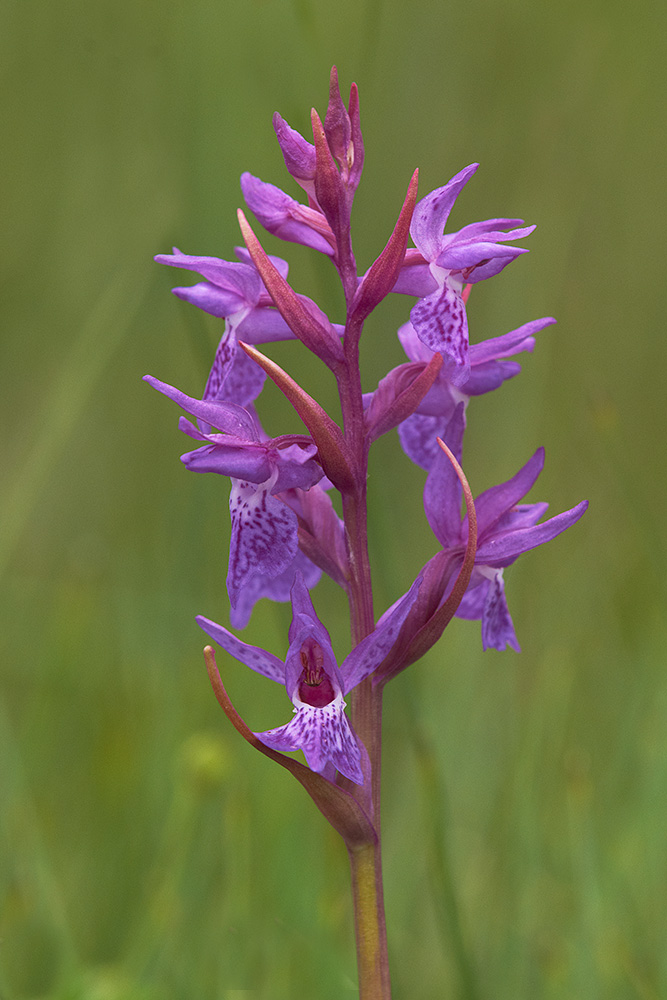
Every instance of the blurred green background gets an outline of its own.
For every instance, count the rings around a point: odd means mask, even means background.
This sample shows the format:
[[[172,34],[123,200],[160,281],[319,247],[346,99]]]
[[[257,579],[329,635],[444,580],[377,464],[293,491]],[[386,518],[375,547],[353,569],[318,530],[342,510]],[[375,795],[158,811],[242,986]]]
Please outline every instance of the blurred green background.
[[[532,499],[550,499],[554,513],[589,497],[590,513],[569,533],[507,572],[509,600],[523,653],[482,653],[478,624],[455,621],[438,647],[387,692],[384,812],[386,895],[395,998],[654,1000],[667,996],[667,700],[665,600],[665,368],[663,271],[665,11],[648,3],[404,3],[397,0],[160,2],[6,0],[2,5],[3,300],[0,578],[0,997],[4,1000],[170,1000],[347,996],[356,990],[346,852],[298,785],[239,739],[217,707],[204,672],[196,613],[226,622],[227,485],[217,477],[185,474],[175,408],[139,381],[146,371],[195,395],[201,391],[220,326],[168,293],[183,278],[150,260],[171,247],[228,258],[237,242],[238,175],[246,169],[293,192],[270,125],[274,109],[305,132],[312,104],[325,111],[329,68],[336,61],[344,90],[359,83],[367,163],[354,214],[357,260],[365,269],[388,237],[413,168],[420,165],[422,195],[475,159],[483,165],[456,205],[451,228],[501,214],[539,223],[527,256],[473,292],[469,310],[473,340],[498,335],[541,315],[557,316],[516,380],[471,405],[465,468],[476,492],[511,476],[540,443],[547,447],[547,466]],[[434,547],[420,502],[423,481],[388,435],[377,446],[370,477],[373,559],[379,611],[403,592]],[[230,693],[253,729],[276,725],[290,714],[285,695],[235,662],[223,664]],[[365,334],[366,390],[401,356],[394,334],[410,303],[396,297],[371,318]],[[290,258],[292,282],[340,319],[340,300],[326,259],[267,237],[264,245]],[[289,609],[260,604],[244,637],[279,653],[284,649]],[[333,584],[323,581],[313,595],[342,655],[347,651],[345,604]],[[270,351],[330,404],[332,385],[289,344]],[[300,426],[269,388],[261,412],[273,434]]]

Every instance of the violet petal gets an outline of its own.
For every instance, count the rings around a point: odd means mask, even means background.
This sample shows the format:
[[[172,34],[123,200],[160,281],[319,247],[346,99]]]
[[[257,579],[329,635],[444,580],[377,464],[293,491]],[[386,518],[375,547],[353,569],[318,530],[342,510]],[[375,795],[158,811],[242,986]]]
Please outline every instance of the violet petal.
[[[240,591],[247,580],[259,572],[273,578],[283,572],[294,558],[297,551],[297,516],[283,503],[271,495],[270,490],[272,484],[270,480],[258,487],[246,481],[233,479],[230,497],[230,511],[232,523],[227,588],[232,606],[236,605]]]
[[[401,447],[409,459],[426,471],[429,471],[441,450],[437,444],[437,437],[443,437],[448,423],[447,416],[425,415],[416,412],[399,425],[398,431]]]
[[[172,289],[172,293],[182,300],[189,302],[209,314],[219,318],[223,318],[233,315],[247,307],[247,303],[237,293],[222,289],[210,282],[204,281],[191,286],[176,287]]]
[[[468,351],[468,329],[465,307],[460,293],[445,281],[437,291],[416,303],[411,310],[410,318],[420,340],[429,348],[442,354],[447,365],[449,377],[453,384],[460,385],[467,380],[470,370]]]
[[[297,551],[295,557],[282,572],[272,578],[261,572],[257,572],[247,579],[238,596],[237,603],[230,611],[230,623],[237,629],[245,628],[249,622],[255,603],[262,598],[266,598],[273,602],[289,602],[292,585],[297,573],[303,577],[306,587],[313,588],[321,579],[321,570],[310,561],[301,551]]]
[[[249,413],[239,405],[230,402],[206,400],[199,400],[189,396],[177,389],[146,374],[143,379],[151,386],[171,399],[193,416],[204,421],[219,430],[253,442],[257,440],[256,432],[253,420]]]
[[[521,651],[506,601],[502,571],[500,571],[490,580],[482,616],[482,641],[484,650],[491,648],[502,651],[509,645],[517,652]]]
[[[418,595],[419,589],[423,578],[420,574],[405,595],[397,601],[379,621],[372,633],[364,638],[350,653],[341,666],[341,670],[345,683],[344,690],[345,694],[371,674],[380,664],[396,641],[401,628]]]
[[[529,322],[506,334],[470,346],[470,357],[473,365],[509,357],[524,350],[532,351],[534,346],[534,335],[546,327],[555,323],[555,319],[551,317],[547,317]]]
[[[322,772],[330,760],[340,773],[357,784],[362,784],[361,753],[356,738],[344,713],[344,703],[340,695],[334,702],[320,708],[304,705],[299,706],[294,718],[284,726],[256,734],[261,741],[276,750],[285,751],[302,750],[311,770]]]
[[[438,540],[444,548],[452,548],[460,544],[461,530],[461,504],[462,492],[458,477],[451,463],[443,451],[438,447],[438,452],[427,478],[424,490],[424,506],[427,519]],[[449,422],[443,438],[459,462],[461,457],[463,433],[465,426],[463,404],[459,404],[453,417]]]
[[[588,501],[582,501],[573,508],[558,515],[540,524],[514,531],[507,532],[500,536],[491,538],[478,548],[477,561],[482,564],[498,567],[509,565],[519,555],[551,540],[571,526],[581,517],[588,507]]]
[[[222,626],[202,616],[197,616],[196,622],[204,632],[229,653],[233,657],[258,673],[281,684],[285,683],[285,665],[278,657],[258,647],[247,644],[243,642]]]
[[[470,178],[478,168],[479,164],[472,164],[455,175],[446,185],[431,192],[416,204],[410,231],[414,244],[428,261],[434,261],[439,252],[446,222],[457,196]]]
[[[529,460],[511,479],[506,482],[486,490],[475,499],[475,505],[477,517],[479,544],[478,549],[483,545],[485,538],[494,527],[499,519],[525,496],[534,484],[544,466],[544,448],[538,448],[534,455]],[[478,564],[486,561],[477,557]]]

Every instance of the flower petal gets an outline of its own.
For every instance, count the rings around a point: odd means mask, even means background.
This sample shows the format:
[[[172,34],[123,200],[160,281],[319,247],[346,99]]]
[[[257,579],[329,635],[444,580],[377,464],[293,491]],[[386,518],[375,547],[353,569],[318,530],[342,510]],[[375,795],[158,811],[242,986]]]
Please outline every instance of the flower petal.
[[[504,533],[485,542],[478,548],[478,563],[496,567],[507,566],[521,554],[551,540],[571,526],[583,515],[588,506],[588,501],[582,501],[576,506],[538,525]]]
[[[284,503],[272,496],[270,491],[273,483],[270,479],[259,487],[244,480],[232,480],[232,488],[230,496],[230,510],[232,526],[227,587],[232,606],[236,607],[241,589],[252,576],[259,573],[275,578],[286,569],[297,553],[297,517]]]
[[[438,448],[438,453],[429,472],[424,489],[424,505],[426,516],[435,535],[444,548],[454,548],[461,544],[461,504],[462,494],[459,479],[453,466],[442,450]],[[465,426],[463,404],[459,404],[454,415],[448,424],[444,440],[459,462],[461,457],[463,433]]]
[[[246,203],[267,231],[287,241],[295,242],[312,248],[329,255],[333,255],[332,238],[330,228],[321,212],[300,204],[276,186],[263,181],[247,172],[241,176],[241,186]]]
[[[288,602],[296,574],[302,575],[306,587],[314,587],[319,581],[323,571],[316,566],[299,550],[289,566],[276,576],[269,576],[265,573],[254,573],[244,584],[239,594],[236,607],[231,609],[229,618],[234,628],[245,628],[249,621],[255,604],[264,597],[271,601]]]
[[[521,367],[520,363],[509,361],[493,361],[471,366],[470,376],[460,390],[468,396],[478,396],[494,390],[500,387],[504,381],[509,379],[520,373]]]
[[[244,309],[247,304],[237,293],[222,289],[210,282],[206,281],[190,286],[176,287],[172,289],[172,293],[182,300],[187,301],[211,315],[221,318],[230,316]]]
[[[233,657],[247,666],[251,669],[280,684],[285,684],[285,666],[282,660],[261,648],[247,644],[243,642],[222,626],[202,616],[197,616],[196,620],[201,629]]]
[[[276,750],[287,751],[302,750],[311,769],[318,772],[323,772],[328,762],[332,763],[340,773],[357,784],[363,784],[363,775],[361,767],[361,751],[344,711],[345,704],[340,694],[332,703],[320,708],[304,705],[298,707],[294,718],[282,727],[255,734],[266,745]]]
[[[480,542],[478,550],[482,548],[486,539],[501,517],[505,514],[523,498],[534,484],[544,466],[544,448],[538,448],[534,455],[519,471],[516,475],[506,482],[485,491],[476,499],[475,504],[477,513]],[[478,559],[478,563],[486,561]]]
[[[341,666],[341,672],[345,683],[344,690],[345,694],[367,677],[378,667],[394,644],[402,626],[417,597],[422,580],[422,574],[420,574],[405,595],[401,598],[380,618],[374,631],[363,639],[350,653]]]
[[[197,473],[211,473],[230,477],[236,480],[243,480],[253,484],[255,489],[260,484],[264,483],[271,474],[271,466],[265,445],[240,445],[235,441],[230,443],[222,439],[181,455],[181,460],[188,470]]]
[[[415,209],[410,230],[415,245],[429,262],[435,260],[440,250],[445,225],[458,194],[478,168],[479,164],[472,164],[455,175],[446,185],[433,191],[418,202]]]
[[[466,271],[466,280],[480,280],[476,272],[472,278],[467,272],[490,261],[507,258],[513,259],[520,254],[528,252],[528,248],[519,248],[511,246],[505,246],[495,243],[486,242],[460,246],[456,244],[446,248],[437,258],[437,266],[452,271]],[[485,277],[491,276],[485,273]]]
[[[492,648],[502,651],[509,645],[517,652],[521,651],[506,601],[502,571],[501,569],[489,582],[482,617],[482,641],[484,650]]]
[[[175,402],[188,413],[223,432],[246,440],[250,443],[257,442],[258,438],[254,422],[251,415],[239,405],[231,402],[207,400],[199,400],[189,396],[174,387],[160,381],[152,376],[146,375],[143,380]]]
[[[508,357],[525,350],[532,351],[534,346],[534,335],[546,327],[557,322],[553,317],[546,317],[541,319],[529,322],[506,334],[470,346],[470,353],[471,363],[475,365]]]
[[[295,335],[277,309],[271,304],[271,306],[261,306],[249,311],[235,327],[238,338],[246,343],[255,344],[292,339],[296,339]]]
[[[411,310],[410,318],[420,340],[429,348],[442,354],[445,361],[445,367],[450,380],[455,385],[459,386],[465,383],[470,373],[470,365],[468,351],[468,330],[465,306],[460,293],[445,280],[444,284],[434,293],[418,301]]]
[[[428,472],[441,451],[437,443],[437,437],[444,437],[448,422],[448,415],[438,416],[415,413],[402,422],[398,428],[399,440],[404,453],[416,464]],[[452,410],[454,405],[452,400]]]
[[[475,570],[471,578],[471,583],[460,603],[455,614],[455,617],[466,620],[480,620],[482,615],[489,585],[489,579],[485,577],[479,583],[481,575],[478,570]]]
[[[194,271],[226,292],[236,294],[245,304],[254,305],[258,301],[261,290],[261,282],[255,267],[241,262],[230,262],[210,256],[187,255],[174,248],[174,255],[158,255],[154,258],[157,262],[184,269]]]
[[[230,610],[230,622],[236,629],[243,629],[248,625],[255,603],[264,597],[274,602],[289,602],[292,585],[297,574],[302,576],[306,587],[313,588],[321,579],[321,570],[310,561],[301,551],[297,551],[295,557],[281,573],[273,577],[261,572],[256,572],[246,580],[238,595],[237,604]]]
[[[301,187],[310,195],[314,195],[314,182],[316,162],[315,147],[295,130],[276,112],[273,117],[273,125],[284,159],[287,170]]]
[[[265,375],[261,368],[238,348],[236,334],[228,321],[223,335],[219,343],[206,385],[203,397],[204,401],[213,400],[232,402],[244,408],[259,396],[265,382]]]

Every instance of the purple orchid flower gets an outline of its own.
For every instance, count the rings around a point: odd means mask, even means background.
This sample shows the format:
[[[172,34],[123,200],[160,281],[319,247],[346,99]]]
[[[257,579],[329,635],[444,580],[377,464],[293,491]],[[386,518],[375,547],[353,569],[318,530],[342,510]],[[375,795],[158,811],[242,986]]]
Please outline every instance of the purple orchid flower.
[[[276,495],[285,491],[309,489],[323,477],[322,468],[315,459],[317,447],[306,435],[287,435],[274,439],[265,439],[255,415],[234,403],[195,399],[150,376],[143,379],[199,420],[205,427],[218,429],[205,432],[182,416],[179,422],[180,430],[205,445],[180,457],[187,469],[197,472],[211,472],[231,477],[230,511],[232,526],[227,584],[234,627],[245,627],[256,600],[265,596],[277,600],[286,600],[296,572],[301,571],[312,586],[318,581],[321,572],[298,549],[298,516]]]
[[[241,186],[246,203],[266,230],[284,240],[307,246],[331,256],[336,251],[336,241],[332,230],[324,215],[318,207],[304,206],[274,185],[260,180],[246,171],[241,178]]]
[[[519,362],[503,360],[523,351],[533,352],[535,344],[535,334],[557,321],[549,316],[526,324],[504,335],[469,346],[470,371],[468,378],[460,385],[453,384],[450,371],[443,365],[435,382],[413,414],[400,424],[398,430],[401,445],[406,455],[416,464],[428,471],[436,458],[442,454],[436,442],[438,436],[447,442],[447,426],[458,404],[464,402],[464,413],[471,396],[485,395],[522,371]],[[398,336],[407,355],[412,362],[429,362],[435,353],[421,341],[412,323],[408,322],[399,329]]]
[[[213,257],[185,255],[175,248],[172,255],[159,255],[154,258],[157,262],[197,272],[207,280],[191,286],[173,288],[173,293],[178,297],[195,305],[211,315],[225,319],[225,330],[218,346],[203,396],[204,400],[228,400],[244,407],[255,400],[260,393],[266,377],[260,367],[238,348],[238,340],[253,344],[296,338],[294,334],[277,309],[245,247],[236,247],[235,251],[240,260],[232,262]],[[331,325],[316,303],[304,296],[298,296],[307,310],[327,328]],[[279,257],[271,256],[270,260],[285,280],[288,273],[288,263]]]
[[[481,619],[483,648],[502,650],[508,645],[518,652],[520,648],[508,608],[504,588],[503,571],[523,553],[553,539],[576,522],[588,508],[588,501],[583,501],[573,508],[537,524],[548,508],[548,503],[518,503],[533,486],[544,465],[544,449],[540,448],[514,477],[501,485],[486,490],[475,501],[478,532],[478,542],[473,573],[466,593],[456,613],[457,617],[474,620]],[[461,486],[444,454],[433,462],[424,488],[424,507],[429,524],[443,548],[454,554],[463,554],[467,538],[467,518],[461,519]],[[463,405],[459,404],[448,426],[447,443],[453,452],[460,458],[464,426]]]
[[[293,616],[289,632],[289,648],[284,662],[274,655],[260,648],[244,643],[225,628],[201,616],[196,619],[201,628],[233,657],[257,672],[285,686],[294,707],[295,717],[283,726],[254,734],[267,746],[280,751],[302,750],[311,769],[332,780],[336,771],[358,784],[364,783],[363,762],[366,755],[345,714],[345,695],[378,667],[392,646],[417,596],[421,577],[416,580],[408,592],[382,618],[375,630],[354,648],[339,667],[334,654],[329,633],[318,617],[303,579],[297,574],[291,593]]]
[[[444,228],[457,196],[479,166],[472,164],[457,174],[444,186],[433,191],[419,202],[415,208],[410,231],[417,250],[408,250],[401,273],[394,287],[394,291],[421,296],[411,311],[411,320],[418,336],[427,347],[443,354],[452,384],[461,385],[468,379],[470,371],[467,318],[462,292],[464,284],[477,282],[497,274],[515,258],[528,250],[501,244],[530,235],[535,227],[514,228],[524,220],[502,218],[471,224],[452,234],[443,234]]]

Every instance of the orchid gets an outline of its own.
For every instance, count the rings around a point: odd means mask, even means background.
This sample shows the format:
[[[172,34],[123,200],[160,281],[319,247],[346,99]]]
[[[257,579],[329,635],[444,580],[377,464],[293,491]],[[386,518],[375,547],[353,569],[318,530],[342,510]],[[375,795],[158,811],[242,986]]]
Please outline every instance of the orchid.
[[[290,645],[284,662],[271,653],[241,641],[225,628],[201,616],[196,619],[201,628],[233,657],[268,678],[285,685],[294,706],[295,717],[284,726],[255,734],[267,746],[283,751],[303,750],[310,768],[333,778],[336,771],[357,784],[363,784],[362,748],[344,712],[346,695],[374,671],[392,646],[417,594],[420,580],[415,581],[410,591],[396,603],[374,631],[355,647],[338,668],[329,634],[317,615],[303,578],[297,573],[291,592],[293,616],[289,632]]]
[[[587,509],[588,501],[583,501],[571,509],[537,524],[549,507],[546,503],[519,504],[535,483],[544,465],[544,449],[540,448],[513,478],[480,494],[475,500],[478,538],[474,567],[468,589],[455,614],[463,619],[481,620],[483,649],[504,650],[507,644],[520,653],[520,648],[506,601],[503,571],[523,553],[553,539],[575,523]],[[424,489],[424,506],[427,519],[436,537],[446,552],[463,555],[467,540],[468,527],[467,518],[461,520],[459,515],[462,498],[459,480],[451,471],[451,465],[441,453],[434,458]],[[449,423],[445,437],[454,453],[460,455],[464,428],[463,407],[460,403]]]
[[[433,384],[413,414],[399,425],[399,438],[404,452],[416,464],[428,471],[436,457],[442,454],[436,443],[437,436],[446,438],[446,428],[458,404],[462,402],[466,408],[471,397],[481,395],[500,387],[504,381],[514,377],[521,371],[521,365],[514,361],[503,360],[523,351],[533,352],[535,344],[535,334],[556,321],[548,317],[527,323],[509,333],[469,346],[470,374],[462,384],[455,385],[446,366],[442,367]],[[419,338],[413,325],[409,322],[399,328],[398,337],[411,362],[429,362],[434,354]]]
[[[171,255],[156,255],[156,262],[196,272],[207,280],[191,286],[175,287],[172,291],[177,297],[194,305],[211,315],[225,319],[225,326],[204,391],[203,399],[224,399],[246,406],[258,397],[264,384],[265,374],[238,347],[238,340],[253,344],[294,338],[295,334],[277,309],[245,247],[235,249],[239,260],[231,262],[212,257],[186,255],[175,247]],[[302,300],[309,311],[328,327],[328,321],[315,302],[303,296]],[[283,278],[287,277],[289,264],[280,258],[271,256],[270,261]]]
[[[417,251],[409,251],[394,291],[422,296],[409,315],[420,340],[432,350],[442,353],[453,385],[461,385],[468,379],[470,370],[467,317],[462,292],[464,284],[477,282],[497,274],[527,249],[501,245],[508,241],[523,238],[534,230],[534,226],[514,228],[524,220],[499,218],[469,225],[454,233],[444,235],[443,231],[458,194],[478,168],[478,164],[473,164],[458,173],[445,185],[426,196],[416,206],[410,230]]]
[[[496,275],[527,250],[507,244],[532,232],[517,219],[490,219],[445,235],[444,228],[457,196],[478,167],[474,163],[418,202],[418,170],[414,172],[386,243],[361,276],[352,247],[351,210],[365,158],[356,85],[344,105],[333,68],[325,119],[312,111],[312,144],[276,113],[273,126],[287,171],[308,197],[305,205],[274,185],[245,172],[240,182],[247,205],[268,233],[323,253],[341,281],[345,311],[344,323],[332,323],[315,302],[291,288],[286,261],[267,254],[243,211],[237,213],[245,248],[237,249],[235,263],[211,256],[159,255],[156,261],[198,273],[205,280],[173,293],[225,322],[224,329],[201,400],[149,375],[145,381],[189,414],[180,417],[179,428],[198,445],[180,457],[187,470],[229,477],[231,530],[227,583],[232,627],[244,629],[259,598],[292,602],[285,658],[241,640],[224,625],[198,615],[197,624],[229,656],[284,687],[294,709],[291,720],[256,733],[242,720],[229,698],[210,646],[205,647],[206,666],[217,700],[235,728],[251,746],[292,774],[345,842],[350,859],[361,1000],[390,1000],[390,988],[382,884],[380,811],[383,691],[386,684],[438,643],[453,616],[481,621],[483,650],[520,649],[505,597],[504,570],[524,553],[556,537],[583,516],[587,502],[541,522],[548,504],[523,502],[543,467],[544,451],[540,448],[513,478],[474,497],[460,463],[470,400],[494,390],[521,371],[514,355],[535,349],[535,335],[555,321],[548,316],[470,346],[465,303],[471,284]],[[377,438],[396,428],[407,457],[427,471],[423,509],[437,542],[436,551],[398,599],[379,618],[375,618],[366,497],[370,449]],[[359,345],[366,319],[392,291],[418,298],[397,334],[409,360],[381,377],[374,392],[363,392]],[[311,593],[324,571],[343,592],[349,605],[351,647],[339,664],[330,633],[316,612]],[[294,377],[304,350],[318,358],[337,387],[340,421]],[[254,407],[268,376],[305,425],[305,433],[266,433],[277,414]],[[287,371],[256,347],[278,340],[292,340],[293,355]],[[302,751],[306,764],[286,755]],[[378,356],[385,348],[380,340],[372,348]]]

